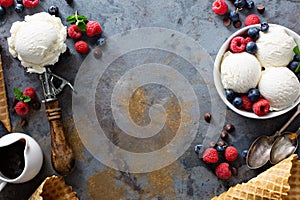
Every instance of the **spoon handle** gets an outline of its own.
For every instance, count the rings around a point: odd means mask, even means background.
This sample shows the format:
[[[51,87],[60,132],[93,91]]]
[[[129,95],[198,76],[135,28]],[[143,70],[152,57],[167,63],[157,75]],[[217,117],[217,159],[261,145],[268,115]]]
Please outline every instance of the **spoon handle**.
[[[276,135],[280,136],[278,135],[282,135],[281,134],[291,123],[299,114],[300,112],[300,103],[297,107],[297,110],[289,120],[276,134]]]

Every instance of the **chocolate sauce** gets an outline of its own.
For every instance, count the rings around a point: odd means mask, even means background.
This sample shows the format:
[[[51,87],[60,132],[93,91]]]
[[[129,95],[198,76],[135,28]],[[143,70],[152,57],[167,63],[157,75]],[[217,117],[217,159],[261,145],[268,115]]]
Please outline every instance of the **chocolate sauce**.
[[[0,172],[6,177],[10,179],[14,179],[21,175],[24,169],[25,163],[24,156],[25,142],[20,140],[10,145],[3,147],[0,148]]]

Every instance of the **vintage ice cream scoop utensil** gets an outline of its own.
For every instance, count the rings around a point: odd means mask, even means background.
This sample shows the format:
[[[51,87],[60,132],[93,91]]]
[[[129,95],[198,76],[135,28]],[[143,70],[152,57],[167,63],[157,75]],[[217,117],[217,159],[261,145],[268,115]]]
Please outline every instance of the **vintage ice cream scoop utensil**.
[[[53,167],[59,174],[63,175],[67,175],[71,173],[74,167],[75,161],[73,150],[71,148],[66,139],[65,134],[63,129],[62,120],[61,108],[60,108],[58,100],[56,96],[61,92],[66,85],[68,85],[74,90],[73,86],[69,82],[62,78],[52,73],[48,67],[43,74],[40,74],[40,79],[42,83],[44,95],[44,99],[43,101],[45,104],[47,117],[50,125],[51,143],[51,159]],[[55,84],[54,80],[58,80],[59,84]]]
[[[272,136],[268,136],[264,135],[259,137],[252,143],[250,147],[246,158],[246,162],[247,166],[251,169],[256,169],[261,167],[267,163],[270,159],[270,157],[271,149],[276,138],[282,134],[282,133],[299,114],[300,112],[300,103],[297,107],[297,110],[287,123],[278,131],[273,135]]]
[[[300,127],[295,133],[289,132],[285,132],[280,136],[276,139],[271,149],[270,156],[270,161],[272,164],[276,164],[289,156],[295,152],[298,146],[298,137],[300,133]]]

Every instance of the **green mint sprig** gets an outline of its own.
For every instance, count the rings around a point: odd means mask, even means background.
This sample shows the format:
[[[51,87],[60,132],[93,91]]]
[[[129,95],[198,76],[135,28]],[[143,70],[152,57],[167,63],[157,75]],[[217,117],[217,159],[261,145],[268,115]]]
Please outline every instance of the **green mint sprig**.
[[[88,19],[86,16],[82,15],[78,15],[78,14],[77,10],[76,10],[74,15],[71,15],[66,18],[66,20],[67,22],[72,24],[76,24],[78,28],[82,31],[86,31],[86,23]]]
[[[300,51],[299,46],[295,46],[293,49],[293,52],[296,54],[300,54]],[[296,74],[300,72],[300,63],[299,61],[297,68],[296,66],[295,72]]]
[[[13,89],[14,95],[15,96],[17,100],[22,101],[25,103],[27,103],[31,101],[31,98],[30,97],[23,94],[22,91],[17,88],[15,88]]]

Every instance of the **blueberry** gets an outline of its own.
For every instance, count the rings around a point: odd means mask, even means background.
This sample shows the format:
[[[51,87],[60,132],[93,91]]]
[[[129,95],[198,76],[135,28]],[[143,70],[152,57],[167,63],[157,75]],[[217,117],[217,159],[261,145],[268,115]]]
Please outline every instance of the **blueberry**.
[[[231,102],[232,102],[236,95],[232,89],[226,89],[225,91],[226,99]]]
[[[246,0],[235,0],[234,2],[234,6],[237,8],[244,8],[246,5]]]
[[[59,8],[57,6],[53,5],[48,8],[48,12],[51,16],[52,15],[58,16],[59,14]]]
[[[296,75],[299,81],[300,81],[300,73],[299,73]]]
[[[295,72],[295,71],[298,66],[299,62],[295,61],[291,61],[288,65],[288,67],[291,71]]]
[[[201,144],[197,144],[199,145],[195,145],[194,150],[196,154],[199,154],[199,150],[204,146]]]
[[[254,28],[249,28],[247,33],[249,37],[250,37],[255,40],[258,39],[259,35],[259,30],[258,29],[253,27]]]
[[[254,4],[255,5],[253,0],[246,0],[246,6],[249,10],[250,9],[254,8]]]
[[[23,0],[16,0],[16,3],[19,4],[23,4]]]
[[[237,10],[232,10],[229,14],[229,18],[233,21],[231,22],[235,22],[239,21],[239,14],[235,11]]]
[[[245,158],[247,157],[248,151],[249,150],[243,150],[242,153],[242,157]]]
[[[106,42],[105,38],[99,38],[96,43],[96,45],[101,46],[105,44]]]
[[[255,54],[257,50],[257,46],[255,42],[251,41],[252,42],[248,42],[246,45],[246,51],[251,54]]]
[[[225,150],[224,146],[217,146],[216,149],[218,152],[223,152]]]
[[[240,108],[242,105],[242,99],[239,97],[235,97],[232,103],[234,107],[235,106],[236,108]]]
[[[0,16],[2,16],[6,14],[6,12],[5,8],[0,5]]]
[[[21,13],[22,13],[24,9],[24,8],[23,4],[21,4],[17,3],[14,10],[16,11],[14,12]]]
[[[265,22],[261,24],[261,26],[260,30],[263,32],[267,32],[269,28],[269,26],[267,22]]]
[[[300,62],[300,54],[295,54],[293,58],[293,62],[294,61]]]
[[[260,97],[260,93],[258,89],[254,88],[253,88],[249,90],[248,93],[248,98],[253,102],[257,101],[259,98]]]

